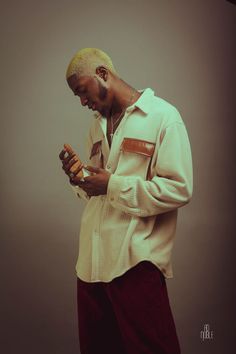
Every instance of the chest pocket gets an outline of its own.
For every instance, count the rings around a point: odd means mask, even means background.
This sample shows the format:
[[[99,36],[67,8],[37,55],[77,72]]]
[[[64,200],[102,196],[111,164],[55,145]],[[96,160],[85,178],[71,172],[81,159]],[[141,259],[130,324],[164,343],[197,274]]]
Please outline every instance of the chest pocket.
[[[142,177],[147,180],[147,179],[151,179],[150,173],[150,169],[153,153],[154,155],[155,146],[156,144],[148,141],[134,138],[127,138],[127,137],[123,139],[120,149],[121,153],[118,167],[124,174],[133,175],[138,175]]]
[[[93,143],[90,154],[90,160],[93,166],[98,167],[104,168],[103,165],[104,165],[103,162],[102,145],[102,140],[96,141],[98,142]]]

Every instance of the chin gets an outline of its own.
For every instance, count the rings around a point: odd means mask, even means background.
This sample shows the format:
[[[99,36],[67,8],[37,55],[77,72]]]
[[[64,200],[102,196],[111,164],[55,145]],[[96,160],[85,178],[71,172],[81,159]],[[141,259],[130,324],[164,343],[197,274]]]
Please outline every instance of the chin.
[[[100,113],[97,111],[94,111],[93,115],[96,119],[97,118],[100,116]]]
[[[97,112],[98,112],[102,115],[104,115],[105,112],[104,109],[100,108],[101,109],[97,108]]]

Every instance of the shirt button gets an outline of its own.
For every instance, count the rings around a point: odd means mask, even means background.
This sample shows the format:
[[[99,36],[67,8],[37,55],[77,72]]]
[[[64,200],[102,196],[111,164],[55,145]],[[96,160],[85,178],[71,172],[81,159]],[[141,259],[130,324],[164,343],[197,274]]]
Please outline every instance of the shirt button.
[[[107,165],[107,169],[110,169],[112,167],[109,165]]]

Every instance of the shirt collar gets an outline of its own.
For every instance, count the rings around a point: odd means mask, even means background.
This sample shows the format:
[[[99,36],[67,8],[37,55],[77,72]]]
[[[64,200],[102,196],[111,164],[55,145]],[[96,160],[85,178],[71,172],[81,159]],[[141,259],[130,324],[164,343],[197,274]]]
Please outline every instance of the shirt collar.
[[[151,88],[147,88],[138,90],[137,91],[141,93],[141,94],[137,101],[132,104],[132,105],[128,107],[126,111],[129,112],[133,111],[135,108],[136,107],[143,111],[146,114],[148,114],[150,107],[150,103],[155,93]],[[102,116],[101,115],[98,111],[94,114],[94,118],[98,118]]]
[[[141,94],[137,101],[135,102],[134,103],[134,104],[127,108],[127,112],[129,112],[133,110],[136,107],[143,111],[146,114],[148,114],[150,108],[150,104],[151,100],[154,95],[154,91],[150,88],[145,88],[137,91],[141,93]]]

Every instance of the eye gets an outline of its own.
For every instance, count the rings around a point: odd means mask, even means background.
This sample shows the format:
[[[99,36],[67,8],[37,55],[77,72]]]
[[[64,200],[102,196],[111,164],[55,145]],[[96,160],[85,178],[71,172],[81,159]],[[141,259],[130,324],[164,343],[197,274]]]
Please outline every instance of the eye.
[[[83,88],[80,88],[78,85],[74,90],[74,94],[77,95],[79,95],[81,91]]]
[[[79,86],[75,89],[81,92],[85,90],[85,87],[83,86]]]

